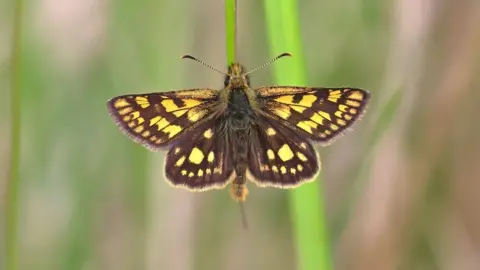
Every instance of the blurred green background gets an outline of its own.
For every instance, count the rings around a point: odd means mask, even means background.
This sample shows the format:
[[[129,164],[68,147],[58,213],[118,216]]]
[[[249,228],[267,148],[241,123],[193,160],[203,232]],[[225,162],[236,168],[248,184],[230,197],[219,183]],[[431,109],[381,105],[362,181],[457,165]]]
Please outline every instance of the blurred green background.
[[[239,208],[230,198],[227,190],[196,193],[170,187],[163,179],[163,152],[151,153],[119,132],[106,110],[105,101],[116,95],[201,87],[222,88],[224,77],[191,61],[180,61],[179,56],[189,53],[221,69],[226,67],[224,0],[107,1],[103,0],[25,0],[22,35],[21,158],[18,231],[20,269],[234,269],[298,269],[286,190],[258,188],[251,184],[246,208],[250,226],[248,232],[242,228]],[[300,24],[309,86],[353,86],[371,90],[372,100],[364,119],[333,145],[319,149],[322,159],[322,184],[335,269],[480,269],[480,105],[480,27],[480,1],[426,0],[298,0]],[[3,229],[8,168],[10,161],[10,115],[11,53],[14,0],[0,1],[0,192]],[[283,51],[271,52],[268,42],[263,1],[243,0],[238,3],[238,60],[251,69]],[[273,85],[273,70],[268,68],[252,75],[252,86]],[[275,64],[288,66],[289,58]],[[5,235],[2,229],[0,241],[3,247]]]

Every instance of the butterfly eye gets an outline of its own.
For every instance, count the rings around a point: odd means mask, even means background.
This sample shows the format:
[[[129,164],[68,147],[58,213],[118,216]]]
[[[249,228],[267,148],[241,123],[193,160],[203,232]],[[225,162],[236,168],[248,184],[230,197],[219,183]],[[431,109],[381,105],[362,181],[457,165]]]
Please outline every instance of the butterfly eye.
[[[230,80],[230,76],[226,75],[228,76],[225,76],[224,85],[226,88],[229,84]]]

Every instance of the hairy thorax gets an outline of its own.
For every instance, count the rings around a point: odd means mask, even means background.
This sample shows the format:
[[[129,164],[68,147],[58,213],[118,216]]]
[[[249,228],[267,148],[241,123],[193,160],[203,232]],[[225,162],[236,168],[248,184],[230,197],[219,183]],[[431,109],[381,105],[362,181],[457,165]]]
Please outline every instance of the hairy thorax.
[[[230,128],[235,131],[248,130],[254,120],[254,112],[251,106],[248,98],[245,91],[242,89],[231,89],[227,110],[227,120],[228,118]]]

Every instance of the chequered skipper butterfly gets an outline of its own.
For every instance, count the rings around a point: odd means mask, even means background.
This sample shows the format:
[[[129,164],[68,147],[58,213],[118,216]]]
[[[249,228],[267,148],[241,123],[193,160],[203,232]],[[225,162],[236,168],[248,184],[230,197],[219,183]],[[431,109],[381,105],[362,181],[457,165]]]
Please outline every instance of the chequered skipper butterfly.
[[[313,180],[320,170],[319,156],[312,143],[327,144],[351,126],[363,113],[369,98],[369,92],[356,88],[326,88],[287,86],[270,86],[254,89],[250,87],[249,74],[284,56],[291,56],[285,52],[258,68],[248,72],[238,63],[231,64],[228,68],[228,73],[224,73],[189,55],[182,57],[195,60],[225,75],[224,90],[195,89],[166,92],[126,95],[115,97],[107,102],[108,110],[120,129],[133,140],[152,150],[168,148],[165,164],[165,173],[167,181],[174,186],[182,187],[195,191],[223,188],[232,181],[231,194],[236,201],[244,202],[248,193],[246,186],[247,179],[263,187],[292,188]]]

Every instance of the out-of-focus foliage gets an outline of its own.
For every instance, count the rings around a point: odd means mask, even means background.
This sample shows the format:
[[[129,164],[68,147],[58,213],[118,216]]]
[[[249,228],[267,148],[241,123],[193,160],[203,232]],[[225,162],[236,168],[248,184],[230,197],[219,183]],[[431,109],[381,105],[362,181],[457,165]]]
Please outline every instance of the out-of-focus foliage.
[[[163,153],[150,153],[121,134],[107,113],[105,102],[113,95],[201,87],[221,88],[223,84],[222,76],[193,62],[179,61],[179,56],[188,53],[222,69],[226,62],[223,1],[38,0],[26,2],[22,37],[21,178],[19,212],[20,269],[295,269],[296,262],[286,190],[262,189],[249,185],[250,193],[246,206],[251,229],[242,229],[239,209],[226,190],[198,194],[172,188],[163,180]],[[354,86],[372,90],[371,104],[363,120],[333,145],[319,149],[322,157],[322,181],[329,231],[336,269],[480,269],[480,140],[479,74],[480,70],[480,1],[390,0],[303,0],[298,2],[302,40],[310,84],[320,86]],[[9,63],[11,48],[13,0],[0,2],[0,197],[3,202],[10,148],[9,127]],[[239,1],[238,21],[239,39],[237,59],[249,67],[260,65],[270,58],[262,1]],[[252,75],[252,86],[268,85],[273,81],[272,70],[265,69]],[[288,59],[274,64],[288,66]]]

